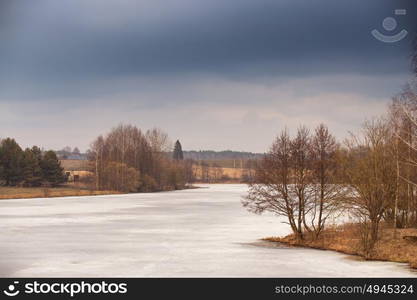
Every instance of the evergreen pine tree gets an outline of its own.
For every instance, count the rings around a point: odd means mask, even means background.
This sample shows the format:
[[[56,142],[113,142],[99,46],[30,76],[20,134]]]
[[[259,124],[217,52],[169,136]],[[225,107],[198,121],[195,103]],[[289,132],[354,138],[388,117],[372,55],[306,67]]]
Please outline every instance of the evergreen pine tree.
[[[45,152],[42,158],[40,165],[42,170],[43,180],[49,183],[50,185],[55,186],[65,182],[66,178],[64,174],[64,171],[54,151],[49,151]]]
[[[42,181],[42,170],[40,166],[41,157],[41,153],[39,147],[34,147],[31,149],[27,148],[23,154],[23,162],[22,175],[25,185],[30,186],[40,186]]]
[[[181,143],[177,140],[174,147],[173,155],[173,159],[176,160],[183,160],[183,153]]]
[[[0,145],[1,151],[0,161],[1,171],[1,179],[4,180],[6,185],[12,186],[16,185],[22,181],[22,165],[23,151],[14,139],[7,138],[2,141]]]

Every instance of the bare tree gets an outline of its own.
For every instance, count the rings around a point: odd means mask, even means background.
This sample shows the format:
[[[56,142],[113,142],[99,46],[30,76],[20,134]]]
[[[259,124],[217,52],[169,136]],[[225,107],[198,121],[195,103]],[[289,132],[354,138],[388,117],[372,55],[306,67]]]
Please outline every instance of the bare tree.
[[[219,182],[222,178],[223,174],[223,170],[218,164],[214,163],[211,167],[210,177],[213,181],[214,182]]]
[[[100,178],[102,177],[100,173],[103,167],[102,164],[103,164],[103,160],[104,140],[103,136],[99,136],[92,144],[90,154],[92,154],[91,160],[94,161],[94,166],[96,177],[95,175],[96,182],[95,187],[96,185],[96,190],[100,190],[101,189]]]
[[[193,167],[195,163],[194,160],[190,159],[185,159],[183,163],[184,167],[185,177],[185,181],[189,183],[191,183],[195,181],[195,174],[194,169]]]
[[[379,226],[380,222],[395,196],[396,188],[396,182],[395,178],[396,174],[395,161],[392,160],[392,142],[389,125],[384,120],[379,119],[364,123],[361,136],[353,136],[347,143],[350,151],[349,158],[345,167],[347,180],[352,189],[351,197],[347,198],[347,202],[350,206],[351,210],[359,217],[362,223],[364,231],[363,240],[366,252],[368,252],[372,250],[378,238]]]
[[[203,161],[200,162],[201,172],[201,180],[204,182],[210,182],[210,171],[209,164],[207,162]]]
[[[169,138],[167,134],[165,132],[158,128],[152,128],[146,132],[145,136],[151,147],[154,152],[161,153],[165,153],[171,151],[172,147],[172,143]]]
[[[163,175],[163,169],[167,169],[168,165],[167,158],[168,158],[167,153],[172,150],[172,144],[168,136],[165,132],[158,128],[154,128],[147,131],[145,135],[147,141],[150,147],[152,155],[151,170],[151,176],[154,180],[154,183],[149,177],[147,181],[151,185],[155,184],[159,189],[163,189],[164,186],[168,185],[165,179],[168,177]]]
[[[130,125],[119,125],[111,130],[105,137],[101,136],[96,139],[92,144],[90,154],[90,159],[94,165],[96,180],[96,188],[101,189],[113,189],[121,191],[150,191],[182,188],[185,184],[184,166],[173,162],[168,157],[165,151],[168,150],[168,136],[159,129],[153,129],[149,131],[144,135],[141,130],[134,126]]]
[[[283,130],[273,143],[269,151],[259,164],[257,168],[254,182],[250,183],[248,195],[242,200],[242,204],[250,211],[259,214],[268,211],[280,216],[285,216],[288,221],[284,222],[289,224],[293,232],[298,239],[303,239],[302,216],[302,209],[300,212],[300,204],[294,192],[294,186],[291,182],[292,170],[292,143],[287,130]]]
[[[398,182],[394,213],[394,226],[397,227],[398,220],[401,227],[407,227],[413,224],[417,226],[417,206],[415,194],[415,190],[417,183],[417,177],[416,175],[417,165],[417,87],[410,84],[408,84],[401,93],[394,97],[389,110],[391,125],[394,130],[394,138],[396,142],[396,148],[397,174]]]
[[[291,143],[290,151],[291,155],[292,182],[293,184],[294,193],[298,200],[297,207],[298,215],[297,222],[298,228],[304,227],[308,232],[312,232],[312,229],[307,225],[306,216],[310,211],[310,200],[312,199],[314,191],[312,184],[311,186],[312,180],[311,163],[312,163],[310,147],[311,139],[309,129],[302,125],[298,130],[296,136]]]
[[[334,136],[329,131],[326,125],[320,124],[315,130],[311,145],[312,159],[312,176],[314,191],[315,195],[311,205],[310,219],[316,238],[317,238],[324,228],[328,218],[338,212],[341,208],[341,200],[345,197],[347,192],[345,186],[339,182],[338,152],[338,145]]]

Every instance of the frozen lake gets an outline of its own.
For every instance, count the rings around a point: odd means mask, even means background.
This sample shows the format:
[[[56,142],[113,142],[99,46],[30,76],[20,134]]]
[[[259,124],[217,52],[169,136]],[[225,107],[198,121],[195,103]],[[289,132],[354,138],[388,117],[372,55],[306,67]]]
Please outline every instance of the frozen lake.
[[[261,237],[283,235],[289,232],[286,224],[280,223],[280,219],[272,215],[260,216],[249,213],[241,206],[240,199],[247,189],[246,185],[206,185],[205,188],[173,192],[86,197],[15,200],[0,200],[0,277],[25,277],[69,276],[74,277],[116,277],[120,276],[141,277],[236,277],[402,277],[417,276],[406,265],[382,262],[367,262],[357,261],[348,256],[328,251],[279,247],[273,247],[259,241]]]

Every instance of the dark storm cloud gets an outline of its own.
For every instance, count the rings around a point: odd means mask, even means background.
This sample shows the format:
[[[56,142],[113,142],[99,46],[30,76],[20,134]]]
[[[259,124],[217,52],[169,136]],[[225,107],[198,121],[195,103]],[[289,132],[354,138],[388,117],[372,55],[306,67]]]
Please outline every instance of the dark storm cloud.
[[[103,85],[103,81],[120,80],[139,77],[154,78],[168,78],[196,73],[200,76],[222,76],[239,80],[257,80],[270,77],[294,77],[338,73],[348,73],[380,75],[406,73],[410,39],[388,45],[375,40],[369,35],[372,29],[381,27],[382,20],[397,8],[407,8],[408,16],[398,17],[399,26],[415,33],[416,8],[413,0],[382,1],[378,0],[314,0],[257,0],[210,1],[204,0],[139,1],[114,1],[80,0],[62,1],[42,0],[36,1],[2,0],[2,16],[7,15],[1,22],[0,67],[0,95],[13,98],[22,97],[32,98],[62,95],[80,97],[110,92],[116,89],[116,85]]]
[[[300,123],[315,127],[320,121],[326,123],[339,138],[358,127],[365,118],[384,113],[389,100],[409,78],[409,57],[411,41],[416,27],[417,1],[413,0],[128,0],[0,0],[0,137],[13,136],[26,147],[35,144],[54,149],[69,145],[86,150],[95,137],[120,122],[131,123],[144,129],[156,126],[166,129],[173,138],[179,138],[186,149],[227,149],[265,151],[279,128],[296,128]],[[403,28],[411,32],[407,38],[395,44],[385,44],[374,39],[370,33],[373,28],[385,33],[381,24],[384,17],[393,16],[396,8],[407,8],[407,16],[396,16],[398,27],[395,34]]]

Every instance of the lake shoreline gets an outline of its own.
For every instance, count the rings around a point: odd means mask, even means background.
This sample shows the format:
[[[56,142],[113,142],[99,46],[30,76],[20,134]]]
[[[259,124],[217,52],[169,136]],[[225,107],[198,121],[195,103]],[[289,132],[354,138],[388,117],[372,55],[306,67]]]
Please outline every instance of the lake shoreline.
[[[271,214],[257,215],[248,213],[241,205],[240,201],[247,189],[246,185],[212,184],[201,188],[159,193],[145,193],[98,196],[68,197],[60,199],[34,199],[10,201],[0,201],[0,224],[2,231],[0,238],[0,276],[7,277],[97,277],[106,274],[111,277],[267,277],[275,278],[282,277],[417,277],[416,273],[399,264],[360,262],[332,252],[316,251],[309,249],[292,249],[288,247],[268,247],[270,243],[264,242],[265,245],[253,245],[261,236],[273,236],[278,232],[282,235],[289,233],[287,225],[282,223],[283,219]]]
[[[50,198],[74,197],[89,196],[102,196],[111,195],[134,194],[138,193],[131,193],[116,191],[106,191],[96,190],[72,186],[48,187],[4,187],[0,186],[0,200],[10,200],[29,199]],[[139,194],[152,193],[156,193],[176,191],[203,188],[198,186],[188,186],[182,189],[150,192],[142,192]]]
[[[277,243],[284,244],[292,247],[307,248],[319,250],[334,251],[340,253],[357,257],[362,261],[380,261],[402,263],[406,263],[413,272],[417,271],[417,242],[407,241],[404,237],[417,236],[417,230],[412,228],[404,229],[397,229],[397,236],[395,239],[393,229],[385,228],[381,231],[381,238],[377,243],[374,249],[370,254],[366,255],[361,248],[357,233],[358,224],[347,224],[345,225],[335,226],[325,230],[318,239],[314,239],[307,237],[302,241],[297,240],[294,233],[283,237],[266,237],[261,240]]]

